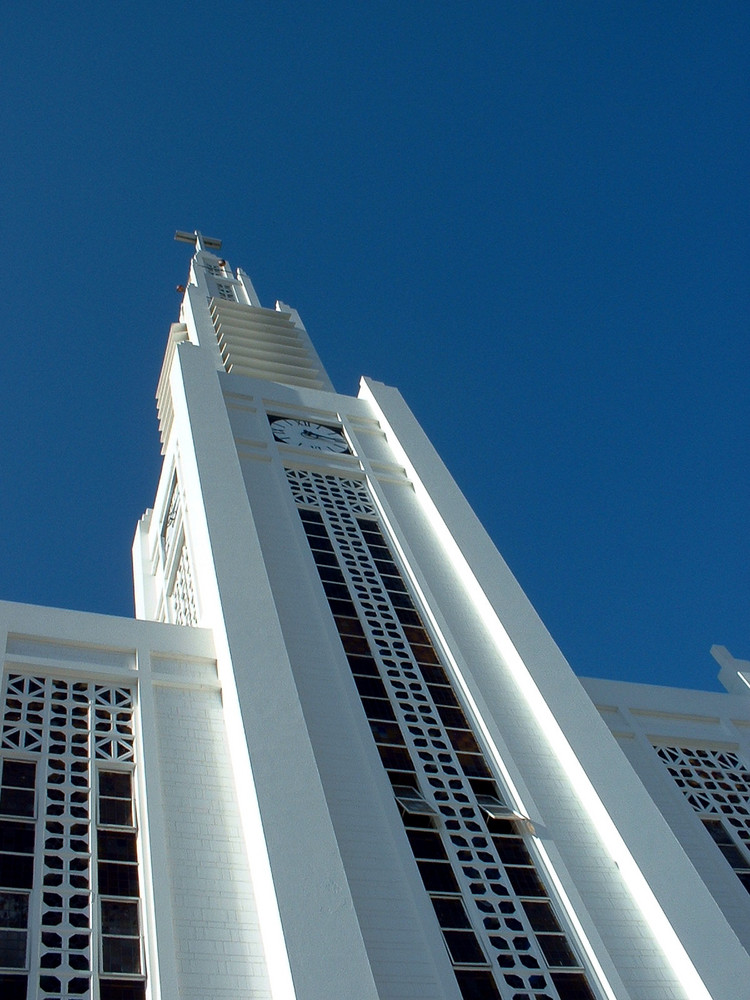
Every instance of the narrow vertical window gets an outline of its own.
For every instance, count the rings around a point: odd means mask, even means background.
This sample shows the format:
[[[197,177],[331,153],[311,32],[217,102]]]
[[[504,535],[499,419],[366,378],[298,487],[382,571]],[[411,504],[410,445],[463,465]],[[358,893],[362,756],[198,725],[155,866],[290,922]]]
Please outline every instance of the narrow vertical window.
[[[133,803],[132,772],[100,770],[98,774],[97,877],[99,903],[101,974],[99,985],[101,1000],[140,1000],[144,995],[144,983],[138,979],[143,973],[136,827]]]
[[[529,824],[507,804],[475,733],[473,719],[462,704],[441,649],[432,636],[423,609],[392,552],[365,483],[304,470],[287,470],[287,476],[318,572],[380,759],[388,776],[419,874],[430,898],[463,1000],[594,1000],[595,995],[571,938],[558,920],[531,842]]]
[[[706,830],[747,891],[750,892],[750,770],[735,752],[729,750],[678,746],[654,746],[655,750],[676,784],[700,818]]]
[[[5,1000],[25,999],[27,988],[27,938],[29,899],[33,884],[35,837],[35,763],[10,758],[3,761],[0,782],[0,993]]]

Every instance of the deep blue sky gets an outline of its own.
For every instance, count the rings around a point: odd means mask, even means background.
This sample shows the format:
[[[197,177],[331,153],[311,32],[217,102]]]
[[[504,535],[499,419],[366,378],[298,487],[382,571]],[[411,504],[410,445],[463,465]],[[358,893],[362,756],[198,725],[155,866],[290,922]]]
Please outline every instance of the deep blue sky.
[[[0,274],[2,464],[0,598],[126,614],[132,613],[129,553],[134,524],[153,498],[160,460],[153,397],[169,323],[175,320],[190,251],[171,239],[177,227],[219,236],[229,262],[250,272],[264,305],[280,298],[298,308],[339,391],[355,392],[361,372],[400,387],[577,673],[700,687],[715,686],[712,642],[750,658],[748,516],[748,67],[750,4],[742,2],[425,2],[134,3],[22,4],[4,18],[0,49],[3,153],[0,174],[5,249]]]

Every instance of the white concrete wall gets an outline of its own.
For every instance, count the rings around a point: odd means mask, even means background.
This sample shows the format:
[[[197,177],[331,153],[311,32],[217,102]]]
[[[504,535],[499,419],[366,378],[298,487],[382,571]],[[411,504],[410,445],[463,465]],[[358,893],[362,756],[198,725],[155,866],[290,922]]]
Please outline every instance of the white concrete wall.
[[[364,379],[360,395],[372,404],[372,415],[379,420],[397,463],[404,465],[415,492],[387,483],[381,486],[386,513],[411,556],[441,627],[495,742],[514,769],[514,780],[523,788],[559,855],[563,886],[583,902],[583,926],[593,942],[598,934],[606,946],[605,971],[616,971],[632,997],[687,996],[741,997],[741,984],[750,978],[750,961],[672,833],[604,727],[572,672],[397,391]],[[692,918],[697,907],[706,915],[700,925]]]
[[[135,772],[147,982],[152,1000],[204,1000],[205,996],[263,998],[271,996],[231,767],[211,635],[207,631],[77,612],[0,602],[0,643],[5,669],[37,675],[48,675],[129,686],[137,694]]]
[[[235,786],[240,790],[240,811],[274,997],[377,997],[376,990],[300,702],[264,560],[255,517],[250,506],[220,384],[228,378],[230,386],[245,380],[217,373],[211,351],[186,343],[178,345],[170,379],[174,420],[164,468],[177,467],[185,500],[184,518],[191,538],[191,559],[198,584],[202,623],[213,628]],[[155,515],[152,530],[160,529]],[[271,384],[259,383],[267,393]]]
[[[416,589],[423,595],[487,747],[517,804],[537,825],[539,850],[549,856],[556,885],[587,951],[591,967],[618,1000],[741,1000],[742,984],[750,980],[750,961],[687,854],[629,764],[396,390],[365,379],[358,399],[221,373],[202,286],[188,289],[181,317],[188,327],[189,343],[178,344],[169,379],[174,418],[154,515],[142,525],[136,558],[149,574],[171,470],[178,471],[201,623],[213,629],[234,787],[242,790],[238,805],[273,997],[409,1000],[456,996],[456,984],[341,652],[285,480],[285,462],[368,479]],[[305,455],[274,442],[267,413],[342,423],[359,457]],[[141,603],[156,611],[160,580],[140,585]],[[156,702],[173,704],[159,692]]]
[[[313,410],[318,420],[337,421],[340,407],[363,409],[349,398],[264,386],[231,376],[220,378],[228,399],[230,419],[241,458],[243,474],[269,582],[319,780],[374,980],[380,1000],[458,1000],[459,992],[435,917],[424,889],[394,803],[391,788],[374,745],[307,543],[284,473],[282,458],[272,439],[266,412],[284,414],[286,406]],[[336,459],[338,471],[361,476],[358,461],[348,455]],[[285,449],[282,457],[288,462],[302,459],[292,449]],[[318,456],[318,469],[327,470],[330,456]],[[280,785],[290,780],[279,766],[277,779]],[[298,863],[288,859],[290,869]]]
[[[587,678],[581,682],[645,787],[702,879],[745,948],[750,949],[750,896],[703,826],[699,817],[654,750],[655,745],[732,750],[746,763],[750,763],[750,696],[743,694],[724,694]],[[696,925],[702,919],[695,913]]]
[[[221,698],[217,685],[213,690],[180,686],[160,662],[159,672],[154,674],[155,731],[158,745],[160,781],[165,822],[164,858],[167,868],[171,895],[178,981],[175,996],[183,1000],[195,1000],[246,997],[250,1000],[267,1000],[272,997],[265,961],[223,721]]]

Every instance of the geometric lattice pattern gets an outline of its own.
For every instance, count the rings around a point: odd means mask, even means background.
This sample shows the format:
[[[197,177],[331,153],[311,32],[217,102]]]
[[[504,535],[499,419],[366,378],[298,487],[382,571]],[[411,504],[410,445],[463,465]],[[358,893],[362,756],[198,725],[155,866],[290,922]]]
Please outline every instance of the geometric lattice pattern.
[[[528,833],[503,801],[496,779],[490,770],[416,600],[409,591],[376,517],[376,509],[364,483],[309,471],[287,470],[287,475],[380,757],[389,777],[423,882],[433,905],[464,998],[546,1000],[591,1000],[594,994],[554,910],[535,863]]]
[[[657,746],[656,751],[667,766],[669,772],[695,810],[702,813],[720,813],[736,831],[738,838],[750,844],[750,770],[740,760],[736,753],[725,750],[697,749]]]
[[[91,870],[90,823],[90,709],[88,683],[48,679],[46,683],[49,700],[49,733],[46,788],[42,789],[41,818],[44,828],[42,946],[40,960],[39,994],[44,997],[55,998],[88,996],[91,986]]]
[[[737,843],[750,852],[750,770],[733,751],[719,749],[655,746],[655,750],[666,766],[668,771],[695,811],[701,814],[705,826],[746,887],[750,892],[750,857],[737,850]]]
[[[170,596],[174,623],[184,625],[193,626],[197,625],[197,614],[193,581],[187,546],[183,543],[175,573],[173,587]]]
[[[22,675],[11,675],[8,680],[2,731],[2,746],[6,748],[38,752],[42,750],[44,681],[30,676]]]
[[[133,718],[134,708],[132,691],[128,688],[95,685],[95,719],[94,734],[96,760],[134,761],[134,731]]]
[[[363,482],[341,479],[335,476],[323,475],[303,470],[288,469],[286,473],[295,501],[301,505],[308,505],[322,508],[334,517],[344,518],[351,525],[351,515],[360,515],[375,516],[377,512],[366,486]]]
[[[29,912],[41,913],[38,940],[29,942],[28,965],[30,980],[28,996],[48,1000],[88,1000],[92,995],[92,900],[96,880],[92,870],[95,855],[92,846],[92,760],[132,763],[134,755],[133,695],[130,688],[14,673],[5,677],[1,743],[4,769],[22,766],[24,761],[36,761],[37,797],[22,816],[43,849],[39,871],[41,884],[35,878],[27,884],[31,891]]]
[[[183,528],[182,495],[176,475],[173,480],[161,531],[165,572],[172,578],[171,588],[168,594],[168,604],[169,620],[173,623],[192,626],[197,625],[197,615],[194,584],[187,546],[185,540]],[[174,572],[170,574],[170,568],[176,563]]]

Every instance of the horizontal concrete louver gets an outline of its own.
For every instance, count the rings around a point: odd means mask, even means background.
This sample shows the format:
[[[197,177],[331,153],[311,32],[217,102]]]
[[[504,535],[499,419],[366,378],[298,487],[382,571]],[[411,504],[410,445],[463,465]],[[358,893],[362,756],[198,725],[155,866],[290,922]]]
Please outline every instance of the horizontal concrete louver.
[[[188,340],[188,330],[186,325],[182,323],[171,324],[165,356],[158,383],[156,395],[160,437],[162,446],[161,453],[165,454],[167,444],[173,421],[173,407],[169,382],[169,374],[177,343]]]
[[[306,341],[292,321],[290,313],[213,299],[209,306],[226,372],[280,383],[317,389],[327,389],[326,381],[307,345]]]

